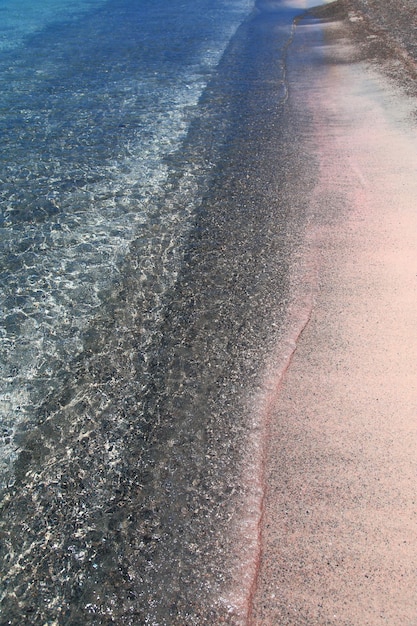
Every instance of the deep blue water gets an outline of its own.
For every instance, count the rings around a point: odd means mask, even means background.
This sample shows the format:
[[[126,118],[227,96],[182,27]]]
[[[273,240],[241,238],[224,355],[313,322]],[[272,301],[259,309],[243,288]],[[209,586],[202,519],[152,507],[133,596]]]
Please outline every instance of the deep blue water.
[[[298,194],[290,197],[288,187],[299,182],[305,160],[294,120],[283,118],[288,94],[286,55],[297,11],[273,0],[241,0],[31,0],[0,0],[1,265],[0,274],[1,327],[0,472],[2,487],[0,542],[1,624],[65,625],[194,626],[243,623],[228,600],[233,585],[241,585],[232,568],[244,539],[234,536],[252,489],[241,481],[253,422],[250,405],[259,388],[268,348],[276,343],[287,302],[288,268],[304,209]]]

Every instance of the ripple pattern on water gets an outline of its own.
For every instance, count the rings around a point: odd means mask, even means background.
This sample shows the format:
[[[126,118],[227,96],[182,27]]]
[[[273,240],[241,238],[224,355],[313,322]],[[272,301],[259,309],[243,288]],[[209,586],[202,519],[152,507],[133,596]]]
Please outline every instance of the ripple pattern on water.
[[[192,164],[178,172],[174,157],[196,113],[198,99],[233,30],[249,9],[249,1],[234,2],[226,11],[221,4],[202,2],[192,6],[144,2],[140,5],[126,1],[107,3],[77,20],[56,22],[29,38],[25,48],[5,52],[0,59],[2,80],[0,122],[4,148],[0,164],[1,194],[1,217],[0,298],[4,322],[1,331],[1,370],[5,383],[0,400],[2,435],[0,473],[3,483],[14,479],[10,471],[19,449],[13,442],[18,428],[29,428],[44,397],[59,386],[60,372],[84,350],[84,336],[92,319],[107,305],[106,298],[112,283],[118,284],[121,269],[133,241],[141,248],[138,263],[143,273],[141,288],[162,292],[174,279],[180,241],[197,197],[199,175]],[[175,187],[176,199],[164,200]]]

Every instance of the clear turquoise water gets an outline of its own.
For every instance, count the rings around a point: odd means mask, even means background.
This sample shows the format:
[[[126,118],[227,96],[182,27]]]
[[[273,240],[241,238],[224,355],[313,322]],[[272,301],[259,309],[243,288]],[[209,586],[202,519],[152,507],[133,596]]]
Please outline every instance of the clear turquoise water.
[[[80,15],[103,5],[106,0],[35,0],[31,2],[24,0],[2,0],[0,7],[1,24],[0,31],[0,49],[4,51],[12,49],[22,45],[26,37],[40,31],[52,23],[56,23],[62,20],[68,20],[77,19]]]
[[[181,2],[78,0],[57,2],[42,0],[28,2],[2,0],[1,7],[0,99],[2,148],[0,168],[1,190],[1,251],[0,298],[2,311],[1,342],[1,375],[3,382],[0,403],[2,432],[0,474],[3,484],[14,480],[12,465],[18,451],[14,437],[21,426],[26,429],[43,400],[57,385],[69,362],[84,351],[84,334],[94,316],[106,306],[106,290],[119,275],[131,242],[141,236],[144,251],[141,262],[152,275],[155,258],[166,253],[166,259],[150,281],[161,294],[175,279],[178,242],[188,225],[195,201],[196,182],[192,164],[181,173],[181,204],[174,206],[174,198],[162,202],[170,172],[176,165],[166,159],[177,152],[198,109],[198,100],[235,29],[252,8],[251,0]],[[150,221],[157,223],[149,234]]]

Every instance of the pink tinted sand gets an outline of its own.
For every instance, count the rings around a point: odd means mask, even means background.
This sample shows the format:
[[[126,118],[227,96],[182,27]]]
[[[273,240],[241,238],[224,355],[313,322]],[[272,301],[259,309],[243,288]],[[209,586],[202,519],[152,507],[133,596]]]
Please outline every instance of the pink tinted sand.
[[[303,295],[293,338],[298,336],[295,353],[275,369],[260,404],[267,425],[264,481],[266,488],[261,522],[260,557],[248,621],[252,626],[285,625],[417,625],[417,366],[417,136],[410,114],[412,103],[384,82],[382,77],[359,64],[346,65],[332,62],[317,84],[309,77],[307,99],[304,85],[294,86],[292,97],[310,108],[315,120],[308,132],[320,166],[320,181],[311,200],[311,227],[306,242],[306,267],[319,263],[314,303]],[[315,273],[309,272],[310,288]],[[325,47],[317,54],[329,54]]]

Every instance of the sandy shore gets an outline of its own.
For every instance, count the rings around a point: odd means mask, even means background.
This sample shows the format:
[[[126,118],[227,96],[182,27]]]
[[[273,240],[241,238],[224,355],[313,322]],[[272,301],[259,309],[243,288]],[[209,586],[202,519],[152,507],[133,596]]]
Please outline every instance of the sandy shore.
[[[277,375],[273,408],[269,410],[265,486],[261,531],[261,559],[249,623],[253,626],[284,625],[417,625],[416,563],[417,543],[416,471],[417,467],[417,321],[417,132],[413,114],[414,102],[366,61],[355,61],[357,51],[342,21],[301,21],[289,52],[290,106],[309,109],[315,123],[305,131],[320,169],[319,183],[312,197],[310,222],[305,251],[311,267],[312,308],[304,311],[307,322],[284,375]],[[362,17],[351,12],[350,22],[357,25]]]

